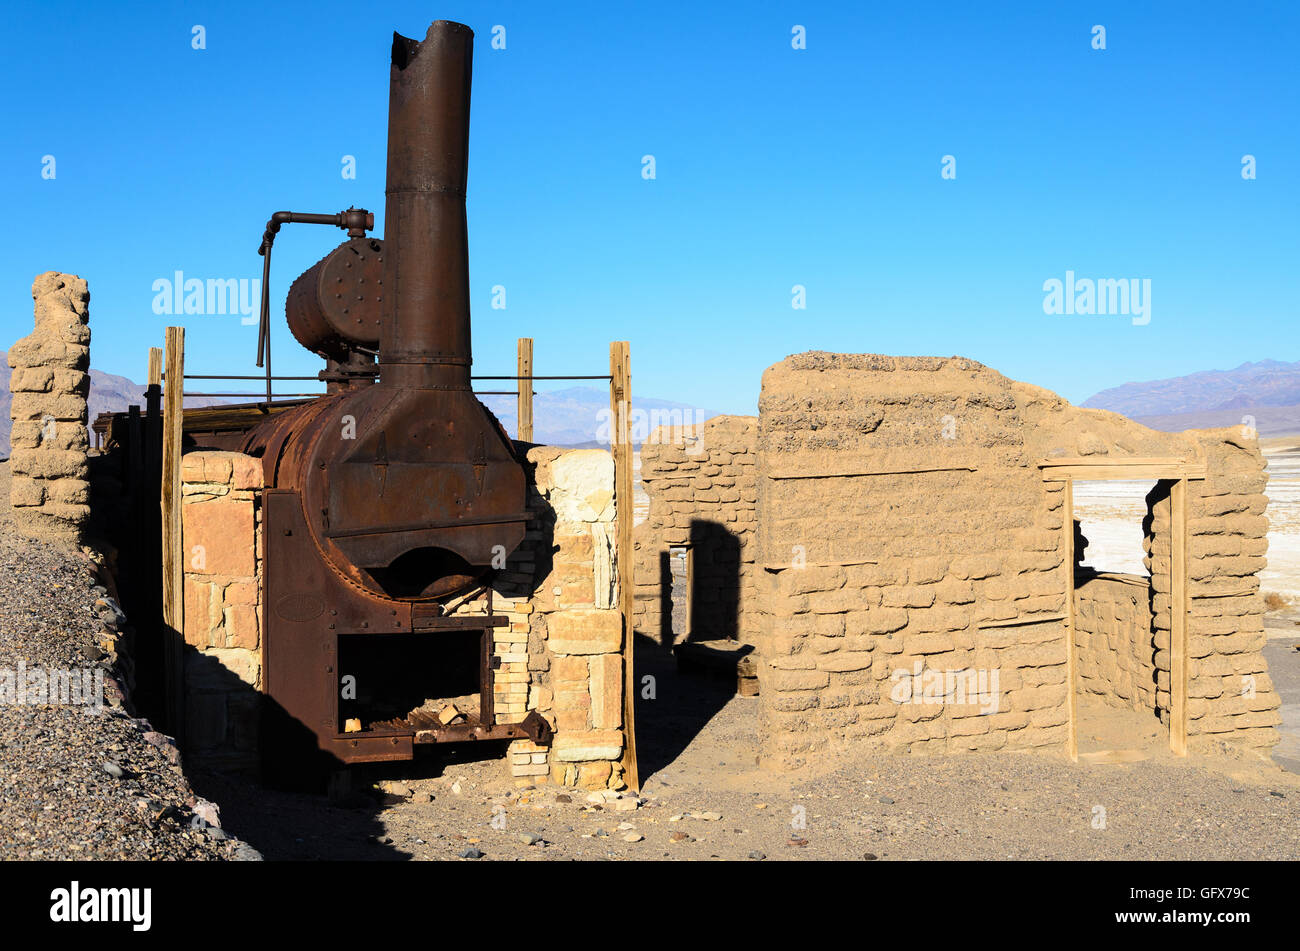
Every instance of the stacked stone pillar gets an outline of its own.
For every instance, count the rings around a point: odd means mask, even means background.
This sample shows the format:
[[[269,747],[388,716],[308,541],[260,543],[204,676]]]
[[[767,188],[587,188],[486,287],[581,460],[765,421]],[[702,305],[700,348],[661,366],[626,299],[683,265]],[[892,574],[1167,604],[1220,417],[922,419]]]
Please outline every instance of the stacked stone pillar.
[[[11,497],[15,525],[28,534],[78,539],[89,513],[87,406],[90,332],[88,325],[88,282],[74,275],[49,272],[37,276],[32,288],[35,316],[35,331],[14,344],[7,354],[12,373]]]

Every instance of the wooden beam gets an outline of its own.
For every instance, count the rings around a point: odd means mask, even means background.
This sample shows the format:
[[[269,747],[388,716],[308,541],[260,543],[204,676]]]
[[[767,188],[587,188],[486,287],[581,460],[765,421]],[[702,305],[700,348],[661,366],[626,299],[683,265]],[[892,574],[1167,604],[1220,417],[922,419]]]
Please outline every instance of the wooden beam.
[[[161,484],[162,602],[164,625],[164,653],[166,700],[169,726],[179,746],[184,747],[184,650],[183,583],[184,561],[182,547],[181,502],[181,465],[183,420],[184,327],[167,327],[165,340],[166,388],[164,395]]]
[[[983,622],[977,624],[977,630],[987,630],[1030,625],[1068,620],[1068,614],[1064,613],[1040,615],[1029,615],[1006,620]]]
[[[1136,456],[1081,456],[1071,457],[1062,456],[1046,458],[1036,464],[1041,468],[1047,468],[1067,466],[1109,466],[1114,465],[1157,464],[1161,465],[1170,464],[1185,465],[1188,461],[1181,457],[1161,456],[1140,457]]]
[[[533,442],[533,382],[531,378],[533,374],[533,338],[519,338],[517,342],[517,376],[521,378],[518,381],[517,412],[518,441]]]
[[[832,478],[848,478],[900,474],[910,474],[940,472],[977,472],[977,468],[973,466],[950,466],[948,467],[924,467],[886,468],[875,470],[831,472],[811,472],[795,470],[768,473],[767,478],[774,480],[817,479]]]
[[[622,761],[624,782],[634,791],[640,790],[635,733],[635,698],[633,600],[634,593],[633,488],[633,462],[629,428],[631,412],[629,342],[623,341],[610,344],[610,368],[611,446],[614,463],[616,509],[616,545],[619,604],[623,629],[623,720],[625,740]]]
[[[1170,749],[1176,756],[1187,755],[1188,642],[1187,631],[1188,602],[1187,591],[1188,562],[1187,557],[1187,479],[1180,479],[1172,485],[1170,495],[1171,538],[1170,585],[1171,636],[1170,641]]]
[[[1060,481],[1069,478],[1085,480],[1135,479],[1204,479],[1206,470],[1204,462],[1171,457],[1060,457],[1042,460],[1037,463],[1045,480]]]
[[[1067,718],[1067,753],[1072,761],[1078,762],[1076,698],[1076,679],[1077,673],[1075,639],[1076,622],[1075,615],[1075,589],[1074,580],[1075,560],[1074,527],[1073,481],[1067,477],[1064,488],[1063,511],[1065,538],[1066,610],[1067,666],[1067,691],[1066,696]]]

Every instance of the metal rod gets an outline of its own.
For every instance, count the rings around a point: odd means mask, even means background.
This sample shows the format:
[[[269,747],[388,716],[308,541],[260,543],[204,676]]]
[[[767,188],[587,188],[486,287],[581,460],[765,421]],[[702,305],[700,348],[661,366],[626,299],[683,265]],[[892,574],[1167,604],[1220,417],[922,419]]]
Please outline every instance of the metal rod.
[[[612,378],[608,375],[542,375],[520,376],[483,376],[475,375],[470,379],[479,380],[511,380],[515,381],[522,380],[601,380],[608,381]]]
[[[518,376],[478,375],[470,377],[474,380],[499,380],[506,381],[549,380],[601,380],[608,381],[612,378],[607,375],[584,375],[570,376],[546,375]],[[265,380],[264,375],[213,375],[185,374],[185,379],[227,380]],[[319,381],[319,376],[271,376],[272,381]]]
[[[264,380],[264,375],[211,375],[185,374],[185,379],[226,380]],[[273,376],[272,379],[278,381],[319,381],[319,376]]]
[[[184,395],[190,397],[260,397],[264,394],[258,392],[196,392],[186,391]],[[267,395],[273,398],[287,398],[318,397],[328,395],[323,392],[313,393],[275,393]]]

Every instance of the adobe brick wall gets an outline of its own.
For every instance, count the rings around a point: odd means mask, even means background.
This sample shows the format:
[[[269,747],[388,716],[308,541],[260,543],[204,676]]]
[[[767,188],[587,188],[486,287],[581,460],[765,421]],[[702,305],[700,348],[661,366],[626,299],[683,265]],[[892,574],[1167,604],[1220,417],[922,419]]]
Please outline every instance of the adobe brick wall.
[[[1190,483],[1188,520],[1189,550],[1189,745],[1196,746],[1198,741],[1221,740],[1265,751],[1279,741],[1276,726],[1281,722],[1280,699],[1272,684],[1262,652],[1266,639],[1263,623],[1264,607],[1258,573],[1266,564],[1268,519],[1265,514],[1267,473],[1255,433],[1236,427],[1193,433],[1207,461],[1208,477],[1203,481]],[[1157,647],[1167,645],[1167,633],[1162,641],[1157,631]]]
[[[33,284],[35,332],[17,341],[9,350],[12,431],[11,436],[11,501],[15,526],[26,534],[47,535],[78,540],[89,514],[89,486],[87,408],[90,333],[88,309],[89,295],[86,281],[74,275],[49,272],[37,276]]]
[[[509,768],[520,786],[548,781],[587,788],[622,788],[623,721],[622,627],[617,605],[612,456],[606,451],[533,447],[527,451],[529,520],[524,542],[495,576],[491,588],[468,591],[447,605],[449,616],[485,615],[489,609],[508,618],[510,626],[495,629],[495,651],[501,662],[495,677],[494,705],[498,722],[518,722],[535,709],[556,729],[551,747],[537,746],[526,740],[510,743]],[[193,757],[225,768],[248,768],[256,763],[257,725],[254,690],[261,690],[261,460],[235,453],[206,451],[185,454],[182,465],[185,578],[185,640],[195,650],[187,663],[187,747]]]
[[[1044,482],[1036,462],[1052,456],[1204,458],[1210,476],[1191,485],[1191,676],[1190,735],[1207,734],[1262,749],[1276,741],[1277,702],[1259,650],[1258,549],[1267,523],[1261,516],[1262,460],[1255,444],[1228,430],[1176,435],[1154,432],[1112,413],[1074,408],[1050,392],[1010,380],[972,360],[807,353],[788,358],[765,372],[760,405],[758,456],[759,668],[763,761],[791,769],[848,744],[920,752],[1061,747],[1066,738],[1066,573],[1062,483]],[[1156,667],[1168,708],[1168,592],[1154,581]],[[1169,514],[1156,499],[1150,521],[1152,570],[1167,570]],[[1248,701],[1239,697],[1243,676],[1255,690]],[[1208,544],[1230,553],[1210,557]]]
[[[691,625],[691,639],[733,638],[752,644],[757,628],[752,610],[758,596],[753,539],[757,523],[756,447],[758,428],[757,417],[719,416],[697,426],[658,428],[640,449],[641,483],[650,500],[648,518],[635,529],[636,567],[635,630],[667,646],[673,642],[669,549],[679,546],[691,547],[694,582]]]
[[[1077,578],[1075,591],[1076,665],[1079,692],[1097,697],[1110,704],[1143,711],[1156,711],[1154,627],[1150,601],[1150,579],[1145,576],[1115,574]]]

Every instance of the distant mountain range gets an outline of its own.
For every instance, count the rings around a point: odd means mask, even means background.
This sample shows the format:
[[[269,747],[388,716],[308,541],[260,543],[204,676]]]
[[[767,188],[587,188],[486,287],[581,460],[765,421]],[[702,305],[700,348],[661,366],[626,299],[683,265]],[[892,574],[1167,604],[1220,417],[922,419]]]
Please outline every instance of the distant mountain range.
[[[534,442],[558,446],[592,446],[607,444],[609,409],[609,390],[595,387],[574,387],[537,393],[534,398]],[[659,425],[695,424],[719,414],[680,403],[652,398],[640,398],[633,395],[633,443],[641,443],[649,429]],[[90,369],[91,384],[88,402],[89,418],[92,422],[100,412],[124,412],[129,405],[144,405],[144,386],[126,378]],[[11,425],[9,381],[11,373],[4,351],[0,351],[0,458],[8,458]],[[512,435],[517,432],[517,404],[515,396],[486,396],[482,399]],[[233,400],[202,398],[187,402],[187,406],[209,405]]]
[[[534,396],[534,442],[565,447],[608,445],[609,419],[609,389],[587,386],[577,386],[558,390],[539,392]],[[661,425],[694,425],[720,414],[713,411],[665,400],[634,395],[632,403],[631,436],[634,445],[643,442],[649,431]],[[517,399],[513,396],[484,396],[483,401],[511,434],[517,432]]]
[[[1290,406],[1300,404],[1300,362],[1293,363],[1265,360],[1252,363],[1245,363],[1232,370],[1204,371],[1170,379],[1129,383],[1099,392],[1083,403],[1084,407],[1106,409],[1132,416],[1164,415],[1270,406]]]
[[[1128,383],[1100,392],[1083,402],[1084,407],[1106,409],[1129,416],[1150,427],[1164,431],[1237,425],[1247,416],[1253,417],[1255,426],[1262,435],[1279,435],[1300,432],[1300,362],[1289,363],[1272,360],[1245,363],[1231,370],[1204,371],[1170,379]]]

